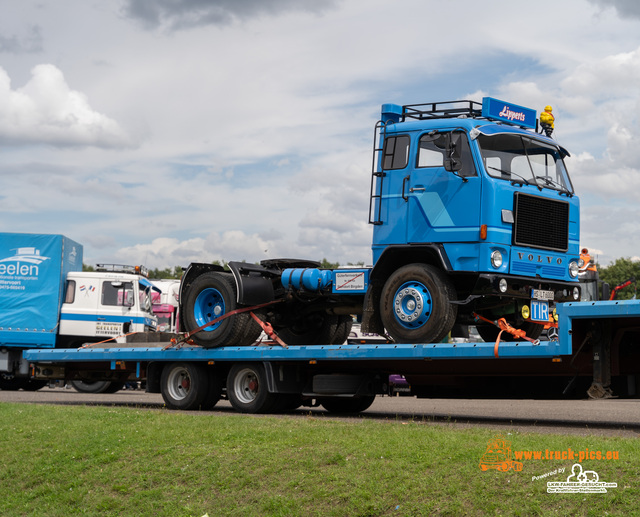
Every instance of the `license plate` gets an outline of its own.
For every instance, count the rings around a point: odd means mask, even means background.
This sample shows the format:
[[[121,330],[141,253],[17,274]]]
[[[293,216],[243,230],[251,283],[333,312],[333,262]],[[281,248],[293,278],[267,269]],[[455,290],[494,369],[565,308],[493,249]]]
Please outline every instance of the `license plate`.
[[[531,298],[535,299],[536,300],[554,300],[554,291],[544,290],[533,289],[532,292]]]
[[[549,322],[549,305],[547,301],[533,300],[531,302],[531,321]]]

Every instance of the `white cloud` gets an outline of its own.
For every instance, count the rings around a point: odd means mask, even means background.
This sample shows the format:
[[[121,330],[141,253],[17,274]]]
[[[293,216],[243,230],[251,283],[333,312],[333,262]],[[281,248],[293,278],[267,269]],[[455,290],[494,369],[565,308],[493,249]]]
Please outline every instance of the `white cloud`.
[[[10,79],[5,70],[0,67],[0,144],[46,144],[60,146],[91,146],[111,148],[131,145],[127,136],[114,120],[92,109],[85,95],[69,88],[61,71],[53,65],[43,64],[32,68],[32,77],[24,87],[12,91]]]
[[[92,262],[147,262],[150,267],[170,267],[193,260],[257,260],[278,255],[346,262],[370,261],[371,226],[367,223],[373,125],[383,102],[407,103],[495,96],[538,109],[551,103],[557,116],[556,136],[574,155],[568,163],[585,211],[584,244],[618,255],[631,255],[634,219],[627,226],[625,212],[634,201],[640,161],[637,133],[639,68],[638,21],[584,0],[532,2],[524,19],[518,2],[494,2],[489,5],[459,0],[452,34],[450,6],[430,0],[303,2],[288,0],[243,2],[163,1],[153,3],[134,0],[119,3],[126,11],[116,11],[114,4],[73,0],[54,5],[26,0],[3,14],[0,24],[0,51],[4,50],[0,81],[1,230],[64,233],[85,245],[85,258]],[[571,20],[566,25],[548,21],[551,10],[555,20]],[[155,30],[142,30],[132,17]],[[607,210],[614,201],[626,209]],[[619,12],[632,5],[618,0]],[[24,87],[11,86],[10,78]]]

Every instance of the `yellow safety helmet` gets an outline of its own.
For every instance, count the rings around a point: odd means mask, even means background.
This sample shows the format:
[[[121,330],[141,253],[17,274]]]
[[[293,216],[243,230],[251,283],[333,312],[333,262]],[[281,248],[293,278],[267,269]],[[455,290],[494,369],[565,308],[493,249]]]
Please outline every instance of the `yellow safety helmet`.
[[[548,105],[543,109],[548,112],[552,112],[552,106]]]

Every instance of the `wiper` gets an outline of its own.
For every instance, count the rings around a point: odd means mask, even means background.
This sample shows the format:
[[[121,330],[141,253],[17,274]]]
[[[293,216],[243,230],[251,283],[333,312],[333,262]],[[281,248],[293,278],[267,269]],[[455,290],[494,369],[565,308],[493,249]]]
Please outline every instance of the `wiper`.
[[[570,196],[572,195],[570,191],[563,185],[561,183],[557,182],[554,180],[549,176],[536,176],[537,179],[540,179],[544,181],[546,185],[550,186],[555,187],[562,192],[566,193],[569,197]]]
[[[512,185],[523,183],[527,185],[531,185],[533,183],[531,183],[523,177],[516,173],[508,171],[503,170],[492,166],[488,166],[488,168],[495,170],[503,174],[510,176],[515,176],[523,180],[521,181],[523,182],[519,182],[513,179],[509,179]],[[536,181],[535,185],[541,190],[541,188]]]

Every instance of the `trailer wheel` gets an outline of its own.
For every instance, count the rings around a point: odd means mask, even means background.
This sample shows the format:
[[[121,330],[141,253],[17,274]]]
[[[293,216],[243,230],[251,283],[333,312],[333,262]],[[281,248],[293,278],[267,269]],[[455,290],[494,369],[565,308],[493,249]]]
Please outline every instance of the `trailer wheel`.
[[[77,380],[70,381],[70,385],[77,391],[81,393],[95,393],[93,394],[104,393],[111,387],[111,382],[107,381],[95,381],[93,382]]]
[[[458,308],[450,303],[455,297],[455,290],[450,281],[442,271],[432,266],[424,264],[409,264],[395,271],[388,279],[383,288],[380,303],[381,316],[384,327],[396,342],[413,343],[426,343],[439,342],[447,335],[454,325]]]
[[[188,410],[201,409],[209,392],[209,375],[204,365],[197,363],[170,363],[163,369],[161,377],[161,393],[166,405],[171,409]]]
[[[267,389],[266,375],[264,368],[261,364],[252,364],[248,363],[234,365],[230,370],[227,379],[227,396],[234,409],[243,413],[264,413],[268,412],[275,406],[278,397],[277,394],[269,393]]]
[[[189,287],[187,291],[184,303],[184,315],[185,331],[189,332],[221,316],[238,308],[236,304],[236,288],[234,280],[230,274],[217,272],[208,272],[197,277]],[[225,345],[229,346],[253,343],[259,336],[261,329],[248,313],[241,313],[229,317],[210,326],[195,334],[192,339],[199,345],[208,348]]]
[[[366,410],[372,405],[375,399],[375,395],[368,395],[368,396],[344,398],[342,397],[327,397],[320,400],[321,405],[328,411],[332,413],[358,413]]]

